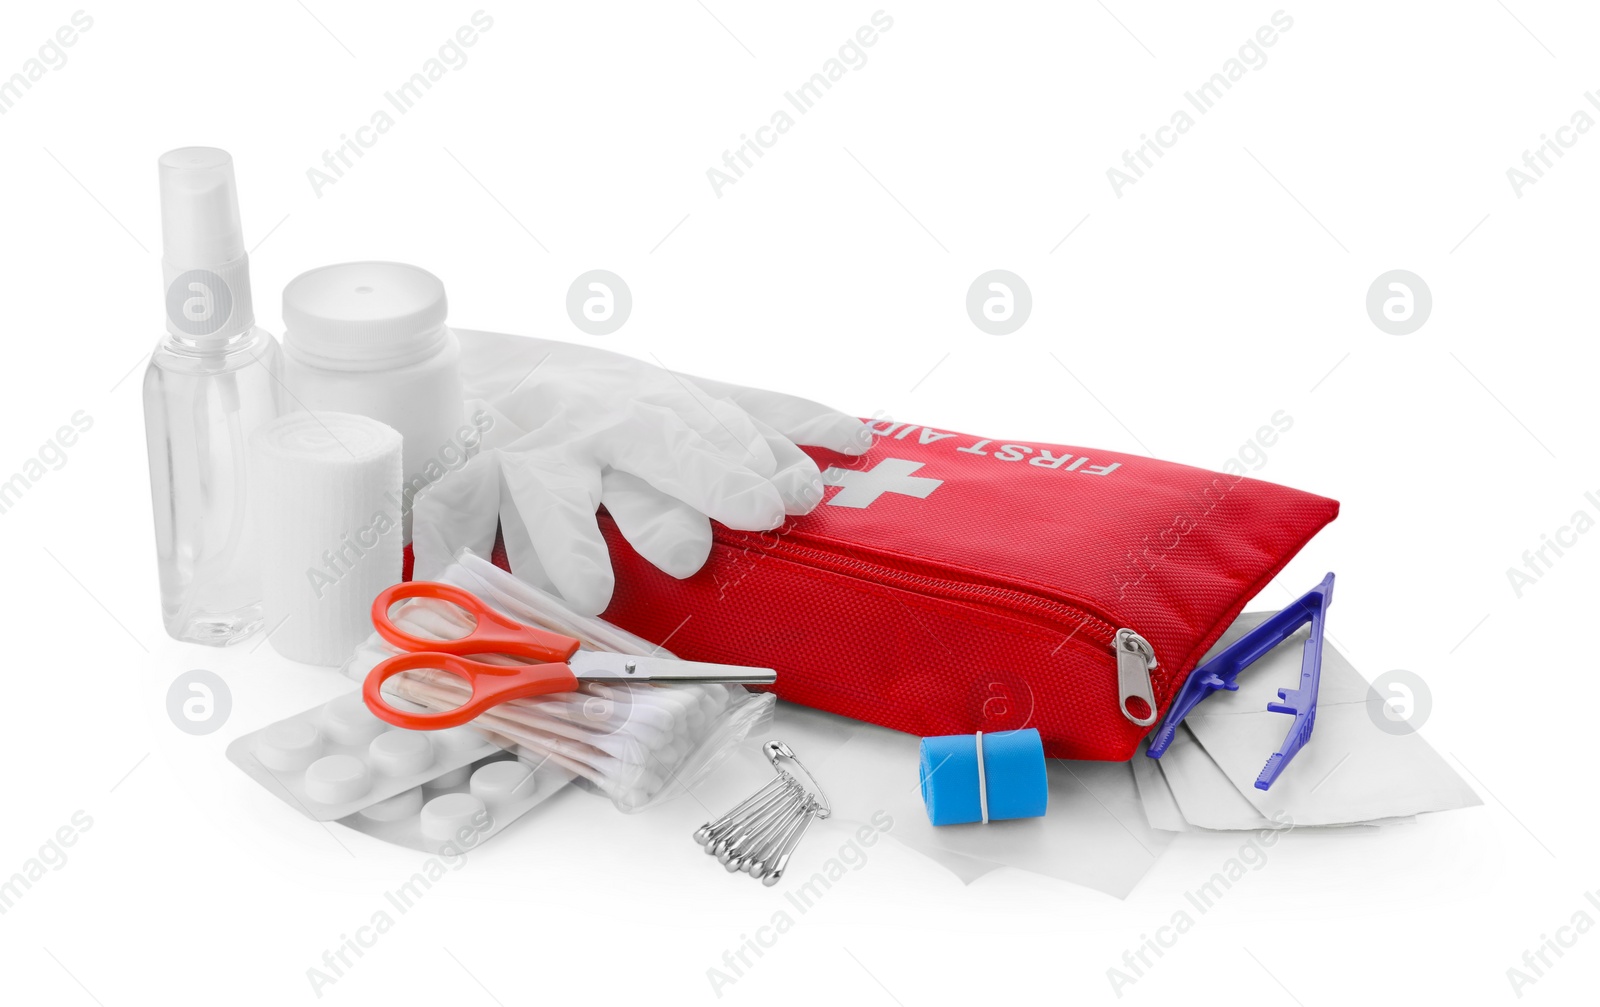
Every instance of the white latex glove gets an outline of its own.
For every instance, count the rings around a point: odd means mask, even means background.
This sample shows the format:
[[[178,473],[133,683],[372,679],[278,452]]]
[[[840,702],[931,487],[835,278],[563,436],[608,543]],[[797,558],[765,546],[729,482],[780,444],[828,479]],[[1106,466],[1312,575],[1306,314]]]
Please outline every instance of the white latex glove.
[[[609,604],[614,582],[605,543],[594,516],[603,503],[630,544],[649,561],[675,577],[687,577],[703,565],[711,547],[710,518],[741,531],[778,527],[787,515],[806,513],[822,499],[820,472],[797,442],[857,455],[869,448],[871,437],[862,421],[815,403],[787,395],[685,377],[631,357],[567,343],[456,329],[462,347],[461,374],[469,399],[480,399],[494,419],[478,456],[418,495],[414,511],[415,576],[436,576],[463,546],[487,556],[499,523],[513,571],[531,583],[552,589],[583,614],[597,614]]]

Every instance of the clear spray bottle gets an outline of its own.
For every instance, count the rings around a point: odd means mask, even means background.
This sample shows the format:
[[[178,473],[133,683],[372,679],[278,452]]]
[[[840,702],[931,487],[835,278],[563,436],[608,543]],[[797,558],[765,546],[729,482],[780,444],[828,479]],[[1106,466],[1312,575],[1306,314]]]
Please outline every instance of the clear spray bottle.
[[[144,378],[144,403],[163,620],[168,634],[179,640],[221,646],[241,640],[258,630],[262,618],[256,548],[248,535],[248,437],[253,430],[281,412],[280,350],[274,336],[254,326],[249,275],[231,156],[218,148],[191,147],[169,151],[158,160],[163,224],[166,334],[154,350]]]

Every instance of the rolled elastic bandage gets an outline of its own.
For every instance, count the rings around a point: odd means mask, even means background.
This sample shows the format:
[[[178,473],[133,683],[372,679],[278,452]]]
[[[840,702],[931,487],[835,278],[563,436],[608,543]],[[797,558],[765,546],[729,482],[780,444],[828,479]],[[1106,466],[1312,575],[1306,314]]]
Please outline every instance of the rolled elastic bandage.
[[[937,826],[1006,820],[1043,816],[1047,808],[1048,788],[1041,736],[1036,729],[923,738],[920,751],[920,773],[922,794],[931,823]]]
[[[377,420],[341,412],[302,412],[288,414],[258,428],[251,437],[252,521],[261,559],[264,616],[274,648],[285,657],[308,664],[338,665],[371,633],[370,608],[378,592],[400,580],[403,547],[401,528],[402,435]]]

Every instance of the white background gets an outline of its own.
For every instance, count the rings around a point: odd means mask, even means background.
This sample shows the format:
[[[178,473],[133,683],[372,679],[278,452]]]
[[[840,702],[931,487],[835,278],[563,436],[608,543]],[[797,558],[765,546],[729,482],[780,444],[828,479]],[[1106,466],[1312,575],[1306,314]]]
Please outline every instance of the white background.
[[[1140,181],[1117,197],[1105,173],[1273,16],[1274,4],[904,4],[874,47],[743,179],[716,197],[705,173],[873,16],[874,2],[489,6],[493,29],[341,179],[317,196],[306,174],[479,9],[465,4],[272,2],[87,7],[94,26],[0,120],[0,273],[7,324],[0,472],[9,477],[80,408],[95,425],[0,521],[5,561],[5,811],[0,816],[0,876],[16,870],[78,809],[93,818],[69,856],[0,918],[0,966],[7,1003],[300,1002],[314,999],[305,971],[371,915],[422,858],[296,817],[222,759],[226,740],[347,688],[329,672],[295,667],[250,644],[220,652],[169,642],[158,618],[138,370],[162,329],[155,157],[180,144],[225,146],[236,160],[260,323],[279,332],[278,291],[305,268],[359,257],[414,261],[444,278],[455,324],[600,343],[683,369],[982,435],[1095,445],[1219,468],[1280,408],[1295,419],[1258,476],[1341,499],[1344,511],[1262,598],[1274,608],[1333,568],[1340,579],[1330,630],[1368,676],[1401,667],[1425,677],[1434,707],[1424,733],[1477,787],[1485,806],[1359,837],[1292,836],[1132,988],[1126,1002],[1511,1002],[1506,971],[1599,889],[1591,723],[1597,698],[1591,642],[1600,535],[1587,535],[1518,599],[1505,574],[1596,495],[1593,247],[1600,130],[1585,136],[1519,198],[1505,172],[1582,107],[1595,79],[1597,14],[1583,5],[1524,0],[1288,7],[1294,28]],[[778,892],[712,870],[687,837],[706,813],[687,800],[640,818],[574,793],[472,856],[322,997],[329,1002],[715,1002],[706,971],[779,908]],[[967,887],[923,857],[887,841],[721,997],[731,1003],[1114,1002],[1107,973],[1233,853],[1238,837],[1183,835],[1126,901],[1008,869]],[[166,719],[166,686],[191,667],[214,668],[233,687],[233,720],[215,735],[191,738]],[[615,336],[585,337],[564,314],[566,286],[589,268],[613,269],[632,286],[635,313]],[[966,286],[993,267],[1014,270],[1032,287],[1033,316],[1012,336],[986,336],[964,314]],[[1367,286],[1396,267],[1419,273],[1433,291],[1433,316],[1413,335],[1386,335],[1366,315]],[[75,12],[73,4],[29,3],[0,13],[0,77],[16,72]],[[1575,1002],[1600,979],[1600,935],[1587,934],[1524,996],[1530,1002]]]

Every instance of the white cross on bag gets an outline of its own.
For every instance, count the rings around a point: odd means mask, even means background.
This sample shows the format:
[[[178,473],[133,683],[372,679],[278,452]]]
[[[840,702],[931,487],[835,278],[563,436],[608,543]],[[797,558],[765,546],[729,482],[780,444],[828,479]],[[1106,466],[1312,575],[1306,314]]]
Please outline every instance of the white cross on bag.
[[[864,471],[830,467],[821,474],[825,485],[844,487],[827,501],[827,505],[854,508],[866,508],[886,492],[926,499],[943,480],[911,476],[925,463],[895,458],[885,458],[870,470]]]

